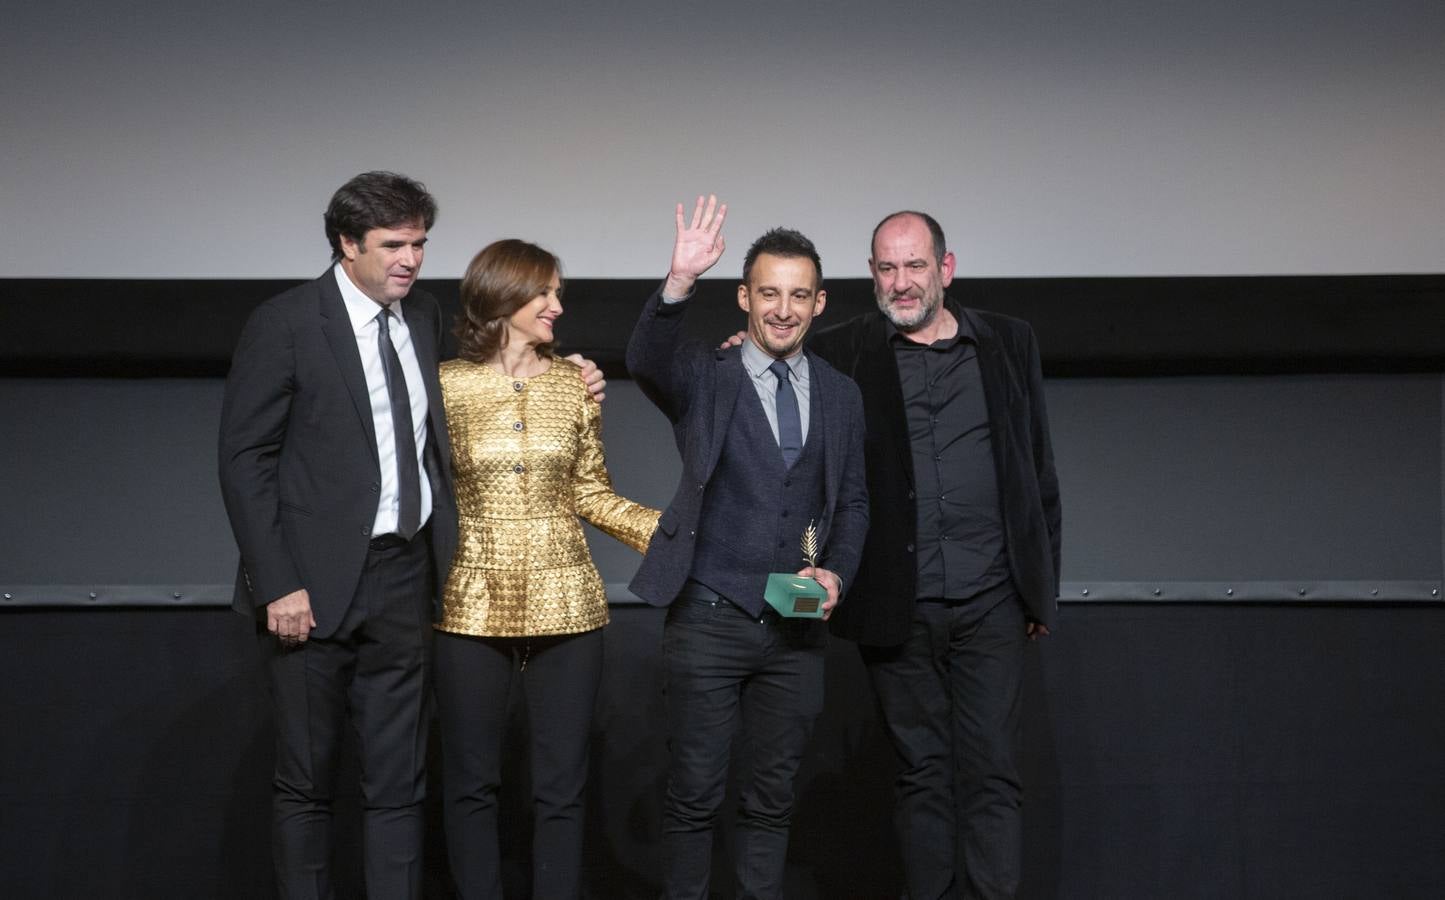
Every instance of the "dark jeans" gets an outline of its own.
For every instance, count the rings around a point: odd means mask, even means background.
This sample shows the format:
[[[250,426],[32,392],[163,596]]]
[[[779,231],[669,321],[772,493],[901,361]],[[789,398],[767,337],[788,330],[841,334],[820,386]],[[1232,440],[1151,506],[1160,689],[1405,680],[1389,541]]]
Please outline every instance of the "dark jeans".
[[[351,606],[334,634],[286,650],[273,635],[263,632],[278,730],[273,809],[273,857],[282,898],[323,898],[335,895],[331,872],[331,806],[337,757],[348,711],[357,736],[361,765],[364,870],[367,893],[373,897],[418,898],[422,894],[425,770],[429,715],[428,654],[430,644],[432,579],[428,543],[424,536],[406,544],[370,552]]]
[[[900,762],[895,819],[910,900],[934,900],[945,897],[992,898],[1015,896],[1019,885],[1021,861],[1021,787],[1018,762],[1025,620],[1022,604],[1008,583],[961,604],[917,602],[909,639],[899,647],[859,647],[883,713],[884,723]]]
[[[531,736],[531,774],[534,808],[532,897],[563,900],[579,896],[590,730],[603,661],[603,631],[598,629],[580,634],[524,638],[471,637],[439,632],[436,637],[436,680],[443,750],[444,817],[450,863],[460,898],[502,898],[498,825],[498,802],[509,691],[515,680],[521,683],[527,705]]]
[[[783,619],[770,610],[759,620],[726,601],[679,598],[669,607],[663,637],[667,720],[671,757],[662,825],[665,857],[664,888],[667,898],[707,898],[715,821],[726,792],[730,750],[735,733],[741,731],[740,749],[750,768],[743,784],[735,830],[737,897],[780,899],[793,804],[794,778],[823,700],[825,633],[819,620]]]

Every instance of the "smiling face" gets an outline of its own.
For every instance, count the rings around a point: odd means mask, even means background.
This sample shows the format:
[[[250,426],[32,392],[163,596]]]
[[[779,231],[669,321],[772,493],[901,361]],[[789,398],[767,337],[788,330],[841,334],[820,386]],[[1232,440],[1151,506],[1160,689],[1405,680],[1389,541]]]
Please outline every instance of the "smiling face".
[[[738,304],[748,315],[748,334],[756,345],[774,358],[783,359],[798,353],[814,317],[823,311],[826,301],[826,292],[818,289],[818,273],[811,259],[804,257],[785,257],[761,252],[753,263],[747,283],[738,286]]]
[[[553,343],[555,322],[562,314],[563,310],[560,298],[561,284],[558,276],[554,271],[543,291],[513,313],[506,320],[506,337],[502,345],[514,347],[520,345],[534,348],[540,345]]]
[[[426,227],[419,221],[386,228],[376,228],[366,231],[360,243],[345,235],[340,236],[342,256],[340,263],[350,279],[361,291],[378,304],[386,306],[405,297],[415,283],[421,267],[427,235]]]
[[[875,238],[869,263],[875,286],[875,297],[880,310],[901,331],[906,333],[921,330],[934,320],[941,306],[945,288],[951,283],[956,262],[952,253],[945,253],[941,263],[936,257],[932,236],[926,224],[916,216],[903,214],[880,225]]]

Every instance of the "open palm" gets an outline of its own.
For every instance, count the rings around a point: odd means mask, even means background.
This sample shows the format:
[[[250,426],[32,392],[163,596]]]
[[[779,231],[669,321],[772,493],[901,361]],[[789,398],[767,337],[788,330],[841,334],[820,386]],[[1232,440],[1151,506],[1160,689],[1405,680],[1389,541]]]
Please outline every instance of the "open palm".
[[[726,203],[719,205],[715,195],[710,195],[705,199],[699,195],[689,226],[685,221],[683,204],[679,203],[675,209],[677,231],[671,265],[671,273],[681,278],[695,279],[712,267],[722,256],[726,245],[720,232],[728,209]]]

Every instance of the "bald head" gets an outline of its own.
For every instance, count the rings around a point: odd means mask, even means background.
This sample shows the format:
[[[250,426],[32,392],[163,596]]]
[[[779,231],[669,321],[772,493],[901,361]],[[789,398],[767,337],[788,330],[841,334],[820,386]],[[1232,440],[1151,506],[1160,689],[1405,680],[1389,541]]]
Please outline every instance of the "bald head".
[[[876,256],[879,233],[892,223],[902,220],[911,220],[917,222],[927,229],[930,236],[933,255],[936,263],[941,267],[947,252],[945,236],[940,224],[929,214],[912,210],[903,210],[888,215],[875,226],[870,245],[870,256]]]

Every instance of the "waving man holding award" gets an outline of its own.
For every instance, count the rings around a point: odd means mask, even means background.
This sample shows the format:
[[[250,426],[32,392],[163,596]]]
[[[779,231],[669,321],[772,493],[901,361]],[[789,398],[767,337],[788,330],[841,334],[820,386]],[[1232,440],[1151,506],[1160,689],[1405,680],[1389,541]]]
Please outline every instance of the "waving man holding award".
[[[708,896],[714,820],[725,796],[731,743],[738,728],[748,751],[735,835],[737,896],[781,898],[795,775],[824,696],[824,626],[857,568],[867,528],[862,405],[857,385],[802,347],[812,321],[825,308],[821,263],[812,242],[794,230],[772,229],[754,243],[745,256],[736,302],[747,315],[747,338],[741,346],[720,350],[682,339],[682,322],[697,280],[722,257],[725,207],[699,197],[689,224],[680,203],[676,210],[677,234],[668,278],[646,302],[627,349],[627,367],[642,390],[669,419],[683,462],[682,480],[662,518],[630,589],[652,605],[669,607],[663,634],[670,763],[663,821],[666,897],[701,898]]]

